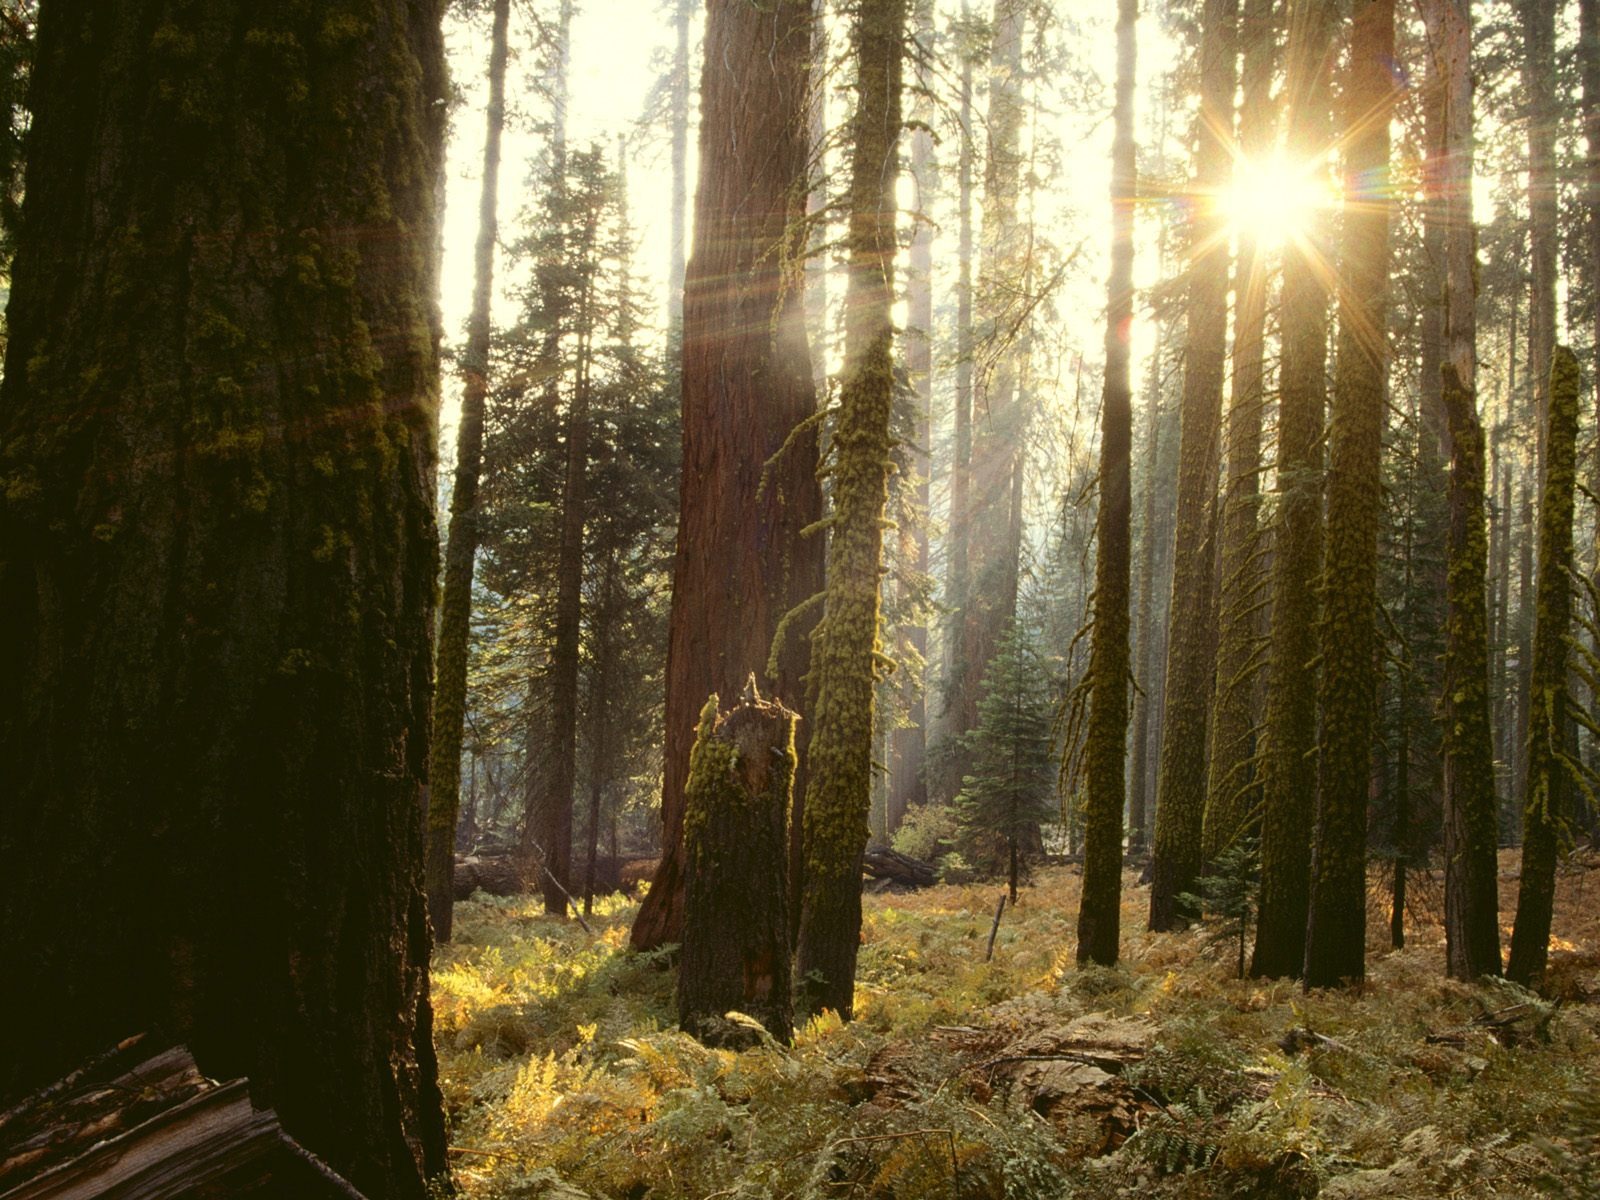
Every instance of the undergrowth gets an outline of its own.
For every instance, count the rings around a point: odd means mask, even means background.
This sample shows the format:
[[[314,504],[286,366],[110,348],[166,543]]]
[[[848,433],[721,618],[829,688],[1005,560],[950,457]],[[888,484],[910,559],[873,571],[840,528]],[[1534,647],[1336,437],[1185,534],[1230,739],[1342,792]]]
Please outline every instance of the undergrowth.
[[[616,899],[598,905],[593,932],[538,914],[536,898],[478,899],[457,906],[456,942],[435,956],[432,991],[456,1182],[466,1197],[499,1200],[808,1198],[1263,1197],[1600,1196],[1600,1008],[1582,999],[1597,989],[1594,903],[1569,876],[1556,922],[1566,1001],[1554,1003],[1504,984],[1469,987],[1443,979],[1439,931],[1421,921],[1399,953],[1374,944],[1364,992],[1303,995],[1294,983],[1234,979],[1231,953],[1201,930],[1155,936],[1138,931],[1146,894],[1127,878],[1123,967],[1078,970],[1071,959],[1079,879],[1068,868],[1041,871],[1018,905],[1005,911],[992,962],[983,961],[997,888],[940,886],[914,895],[868,896],[855,1023],[845,1027],[829,1015],[806,1026],[788,1051],[769,1043],[741,1053],[707,1049],[673,1029],[673,970],[669,954],[635,955],[625,948],[634,905]],[[1052,1026],[1093,1011],[1154,1022],[1154,1044],[1120,1076],[1139,1104],[1137,1126],[1107,1152],[1102,1131],[1052,1123],[1002,1088],[988,1089],[940,1031]],[[1498,1029],[1483,1023],[1484,1014],[1509,1014]]]

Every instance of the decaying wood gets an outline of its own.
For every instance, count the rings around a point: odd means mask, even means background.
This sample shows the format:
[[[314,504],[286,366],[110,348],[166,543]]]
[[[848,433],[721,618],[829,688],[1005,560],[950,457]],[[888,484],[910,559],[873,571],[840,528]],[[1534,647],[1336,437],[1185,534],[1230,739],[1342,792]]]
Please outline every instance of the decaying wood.
[[[934,865],[911,857],[889,848],[869,847],[863,858],[863,872],[866,877],[910,889],[919,889],[932,886],[938,882],[938,871]]]

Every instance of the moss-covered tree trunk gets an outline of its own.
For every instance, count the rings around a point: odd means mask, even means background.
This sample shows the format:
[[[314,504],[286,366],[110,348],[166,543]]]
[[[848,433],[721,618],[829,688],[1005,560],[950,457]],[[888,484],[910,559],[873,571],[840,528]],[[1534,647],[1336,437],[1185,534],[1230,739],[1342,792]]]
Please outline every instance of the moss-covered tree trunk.
[[[1317,582],[1322,570],[1322,451],[1329,282],[1326,219],[1319,213],[1307,213],[1304,228],[1284,248],[1276,521],[1273,546],[1272,601],[1262,759],[1261,905],[1251,971],[1256,976],[1297,976],[1302,972],[1309,896],[1310,843],[1315,787]],[[1330,78],[1340,6],[1332,0],[1290,0],[1287,52],[1288,151],[1310,173],[1319,173],[1330,142]]]
[[[1431,0],[1422,7],[1443,93],[1443,143],[1438,184],[1445,245],[1442,396],[1450,439],[1450,526],[1448,543],[1446,640],[1443,687],[1445,778],[1444,838],[1447,969],[1452,977],[1468,980],[1500,972],[1496,849],[1498,822],[1488,694],[1484,441],[1476,401],[1476,250],[1472,219],[1472,24],[1467,0]]]
[[[1228,239],[1219,207],[1196,204],[1190,231],[1186,341],[1181,417],[1175,551],[1151,879],[1149,928],[1159,931],[1175,928],[1189,916],[1179,897],[1193,893],[1202,863],[1201,844],[1207,785],[1205,751],[1215,658],[1216,574],[1216,494],[1227,339]],[[1200,44],[1201,97],[1194,189],[1202,197],[1225,189],[1231,171],[1236,61],[1238,0],[1206,0]]]
[[[445,83],[437,7],[388,0],[299,6],[50,0],[41,10],[23,234],[12,278],[10,341],[0,405],[0,696],[0,915],[10,987],[0,1066],[0,1098],[11,1098],[138,1030],[185,1040],[209,1076],[250,1076],[252,1100],[275,1108],[286,1130],[371,1196],[419,1198],[446,1162],[425,975],[430,940],[421,872],[437,540],[433,517],[438,378],[435,215]]]
[[[795,714],[778,704],[761,699],[751,676],[741,702],[719,717],[716,695],[703,708],[686,786],[684,827],[685,913],[677,992],[679,1026],[711,1043],[739,1043],[740,1030],[721,1019],[733,1009],[756,1019],[786,1045],[793,1033],[787,892],[787,828],[795,763],[794,738]]]
[[[892,450],[890,423],[894,392],[892,307],[894,291],[897,151],[902,121],[901,102],[906,0],[862,0],[856,19],[857,107],[851,130],[852,144],[845,361],[829,466],[832,489],[825,609],[814,633],[810,685],[814,697],[803,820],[806,873],[797,953],[801,1011],[811,1015],[829,1007],[845,1019],[851,1018],[861,919],[861,859],[868,837],[875,690],[880,652],[880,569]]]
[[[814,433],[796,428],[815,416],[816,398],[805,326],[804,262],[813,7],[811,0],[777,0],[759,7],[742,0],[711,0],[707,7],[693,254],[687,269],[683,323],[683,465],[668,651],[662,825],[662,861],[634,925],[631,944],[643,949],[678,940],[682,926],[683,884],[681,842],[683,788],[699,710],[707,694],[736,694],[751,671],[767,664],[780,619],[821,591],[823,539],[800,535],[822,515]],[[806,618],[791,621],[768,688],[781,700],[798,707],[807,657]]]
[[[498,178],[505,113],[504,95],[510,0],[495,0],[488,76],[489,88],[474,270],[474,286],[462,372],[464,384],[457,434],[456,457],[438,632],[435,691],[431,731],[426,881],[430,916],[436,941],[448,942],[452,933],[454,847],[460,796],[460,764],[464,725],[472,582],[478,541],[477,497],[482,460],[490,335],[490,312],[497,231]]]
[[[1547,391],[1549,420],[1546,435],[1545,479],[1539,515],[1538,584],[1532,675],[1530,727],[1524,795],[1522,864],[1517,909],[1506,972],[1509,978],[1528,987],[1540,984],[1546,967],[1554,898],[1557,858],[1576,767],[1567,740],[1568,705],[1567,684],[1571,614],[1572,531],[1576,482],[1576,446],[1581,376],[1576,356],[1565,347],[1556,347]]]
[[[1133,224],[1137,185],[1136,147],[1133,134],[1137,44],[1137,0],[1118,0],[1117,64],[1111,182],[1112,230],[1105,351],[1106,366],[1101,425],[1100,501],[1097,523],[1095,594],[1089,669],[1088,717],[1084,752],[1084,877],[1077,927],[1077,962],[1112,965],[1119,957],[1125,753],[1128,715],[1132,398],[1129,358],[1133,305]]]
[[[1146,386],[1143,511],[1137,610],[1133,633],[1136,650],[1135,678],[1139,686],[1133,701],[1133,726],[1129,756],[1127,808],[1127,840],[1129,852],[1142,850],[1147,846],[1149,827],[1149,779],[1151,712],[1158,658],[1153,649],[1158,637],[1155,603],[1157,544],[1160,540],[1157,498],[1160,488],[1158,463],[1161,455],[1162,394],[1162,363],[1164,354],[1165,324],[1158,323]]]
[[[1388,362],[1389,122],[1394,100],[1394,0],[1356,0],[1352,13],[1343,107],[1345,179],[1339,281],[1339,333],[1329,439],[1326,560],[1323,599],[1316,810],[1304,977],[1307,988],[1359,981],[1364,977],[1367,815],[1380,678],[1377,582],[1378,537],[1384,509],[1381,461]]]
[[[1523,0],[1517,5],[1522,33],[1521,83],[1524,90],[1528,166],[1527,183],[1530,291],[1527,368],[1538,426],[1538,458],[1541,486],[1548,453],[1544,438],[1549,426],[1550,385],[1557,324],[1558,188],[1556,145],[1564,107],[1557,97],[1556,18],[1559,0]],[[1541,703],[1536,697],[1529,697],[1530,712]]]
[[[1201,855],[1208,865],[1239,835],[1257,809],[1254,758],[1257,723],[1257,679],[1261,661],[1262,539],[1260,535],[1260,488],[1264,394],[1264,357],[1268,275],[1266,250],[1247,229],[1240,229],[1234,275],[1234,332],[1231,387],[1225,431],[1226,481],[1221,505],[1217,587],[1217,645],[1207,764],[1208,773]],[[1276,58],[1276,0],[1246,0],[1239,25],[1243,65],[1239,128],[1240,149],[1247,158],[1258,159],[1269,154],[1276,126],[1271,94]]]

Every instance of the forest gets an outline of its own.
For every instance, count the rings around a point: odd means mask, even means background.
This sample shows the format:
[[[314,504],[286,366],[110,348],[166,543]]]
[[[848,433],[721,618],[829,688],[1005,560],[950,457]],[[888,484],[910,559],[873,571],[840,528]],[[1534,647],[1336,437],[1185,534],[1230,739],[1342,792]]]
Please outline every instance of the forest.
[[[1594,1197],[1600,1181],[1600,0],[0,0],[0,1197],[600,1200]]]

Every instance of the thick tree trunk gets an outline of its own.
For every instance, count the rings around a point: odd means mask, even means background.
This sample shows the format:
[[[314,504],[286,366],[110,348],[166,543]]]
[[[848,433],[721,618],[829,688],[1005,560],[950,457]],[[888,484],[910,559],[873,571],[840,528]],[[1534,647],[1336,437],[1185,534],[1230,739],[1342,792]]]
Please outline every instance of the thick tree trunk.
[[[436,657],[436,688],[432,713],[426,878],[430,916],[436,941],[449,942],[452,931],[453,868],[460,782],[473,571],[478,543],[478,489],[481,466],[489,362],[490,314],[497,229],[498,178],[505,113],[504,97],[510,0],[495,0],[489,68],[489,87],[472,304],[462,370],[464,384],[458,431]]]
[[[1443,149],[1439,186],[1445,237],[1445,292],[1442,397],[1448,421],[1451,447],[1448,600],[1442,706],[1445,765],[1444,837],[1447,968],[1451,977],[1468,980],[1500,972],[1496,848],[1497,818],[1489,715],[1483,434],[1476,402],[1475,237],[1472,221],[1472,27],[1468,0],[1430,0],[1422,9],[1444,94]]]
[[[1523,33],[1522,83],[1526,100],[1528,163],[1529,249],[1531,296],[1528,329],[1529,341],[1528,378],[1532,388],[1537,425],[1539,477],[1541,488],[1547,459],[1546,433],[1549,421],[1550,385],[1557,316],[1558,195],[1556,143],[1562,112],[1556,96],[1556,13],[1559,0],[1524,0],[1518,5]]]
[[[797,428],[815,416],[816,399],[805,329],[803,269],[812,7],[810,0],[777,0],[762,10],[741,0],[712,0],[708,6],[700,123],[700,180],[695,209],[694,250],[686,278],[683,335],[683,468],[668,650],[661,865],[633,928],[632,945],[642,949],[679,939],[682,927],[683,883],[681,843],[683,788],[698,710],[708,694],[733,694],[776,653],[777,670],[767,685],[786,704],[799,706],[807,654],[808,610],[790,621],[778,646],[779,621],[821,591],[823,539],[799,535],[821,517],[815,433]]]
[[[1545,480],[1540,508],[1538,592],[1531,693],[1532,703],[1524,795],[1522,864],[1517,910],[1506,973],[1511,980],[1530,987],[1540,984],[1547,962],[1559,844],[1575,771],[1567,741],[1568,702],[1567,685],[1571,615],[1572,530],[1576,481],[1576,445],[1581,377],[1577,359],[1569,349],[1557,347],[1547,388],[1549,421],[1546,436]]]
[[[1232,386],[1226,425],[1227,479],[1222,501],[1217,586],[1217,641],[1202,844],[1202,859],[1209,864],[1243,832],[1259,805],[1254,766],[1257,719],[1256,694],[1261,655],[1262,544],[1259,513],[1263,418],[1266,400],[1263,383],[1268,274],[1265,249],[1248,230],[1240,229],[1234,276],[1235,303]],[[1246,0],[1239,29],[1244,64],[1239,124],[1240,149],[1249,160],[1269,154],[1275,131],[1271,91],[1276,59],[1276,0]]]
[[[684,826],[685,914],[677,993],[679,1027],[713,1044],[740,1042],[743,1031],[721,1019],[732,1009],[757,1019],[778,1040],[787,1045],[793,1034],[786,876],[788,811],[795,766],[794,737],[795,713],[758,697],[752,675],[742,701],[719,718],[714,694],[703,709],[686,785]]]
[[[863,0],[857,15],[858,102],[851,132],[852,149],[845,360],[831,453],[832,500],[825,609],[814,634],[810,686],[815,697],[804,810],[805,875],[796,969],[801,982],[800,1011],[810,1015],[831,1007],[846,1021],[851,1017],[861,922],[861,859],[867,843],[880,617],[880,566],[892,451],[890,426],[894,395],[893,328],[897,155],[901,124],[902,63],[907,0]]]
[[[1345,188],[1339,283],[1339,334],[1331,418],[1327,498],[1327,547],[1323,600],[1316,811],[1304,978],[1307,988],[1358,982],[1364,977],[1367,814],[1380,678],[1377,581],[1379,527],[1383,519],[1382,436],[1387,403],[1390,117],[1394,103],[1394,0],[1357,0],[1353,10],[1344,104]]]
[[[360,6],[173,5],[49,0],[41,14],[23,240],[12,277],[10,341],[0,405],[0,776],[0,916],[11,988],[0,1046],[0,1103],[140,1029],[185,1039],[208,1076],[249,1076],[252,1099],[275,1108],[287,1131],[370,1195],[419,1198],[446,1163],[427,994],[428,922],[421,875],[437,534],[433,522],[438,356],[435,199],[446,88],[436,6],[381,1]]]
[[[1128,848],[1131,852],[1144,849],[1148,840],[1150,807],[1149,784],[1151,714],[1157,658],[1153,645],[1157,635],[1154,601],[1159,518],[1157,508],[1162,415],[1161,392],[1165,326],[1158,324],[1147,384],[1143,524],[1138,591],[1138,605],[1134,636],[1137,654],[1135,679],[1140,687],[1134,699],[1127,805]]]
[[[1315,785],[1317,593],[1307,582],[1320,579],[1322,563],[1323,436],[1328,303],[1326,220],[1311,212],[1302,231],[1284,250],[1277,485],[1279,494],[1272,562],[1272,618],[1268,657],[1262,769],[1261,908],[1251,970],[1255,976],[1297,976],[1302,972],[1309,896],[1310,841]],[[1319,165],[1330,142],[1330,79],[1339,6],[1331,0],[1291,0],[1287,54],[1288,146],[1290,154]]]
[[[1089,705],[1084,761],[1086,785],[1084,879],[1077,926],[1077,962],[1111,965],[1119,958],[1121,876],[1129,646],[1132,397],[1129,360],[1133,304],[1133,225],[1137,183],[1136,147],[1133,136],[1137,41],[1137,0],[1118,0],[1117,61],[1111,196],[1112,218],[1111,257],[1105,342],[1106,372],[1102,407],[1100,501],[1097,529],[1096,580],[1089,674]]]
[[[1199,204],[1190,231],[1188,322],[1181,416],[1175,553],[1152,867],[1149,929],[1172,930],[1191,915],[1179,896],[1193,893],[1202,863],[1202,834],[1207,782],[1205,751],[1215,658],[1216,577],[1216,497],[1227,328],[1228,244],[1223,218],[1216,206]],[[1206,0],[1200,46],[1201,95],[1194,191],[1202,197],[1224,189],[1230,176],[1237,45],[1238,0]]]

